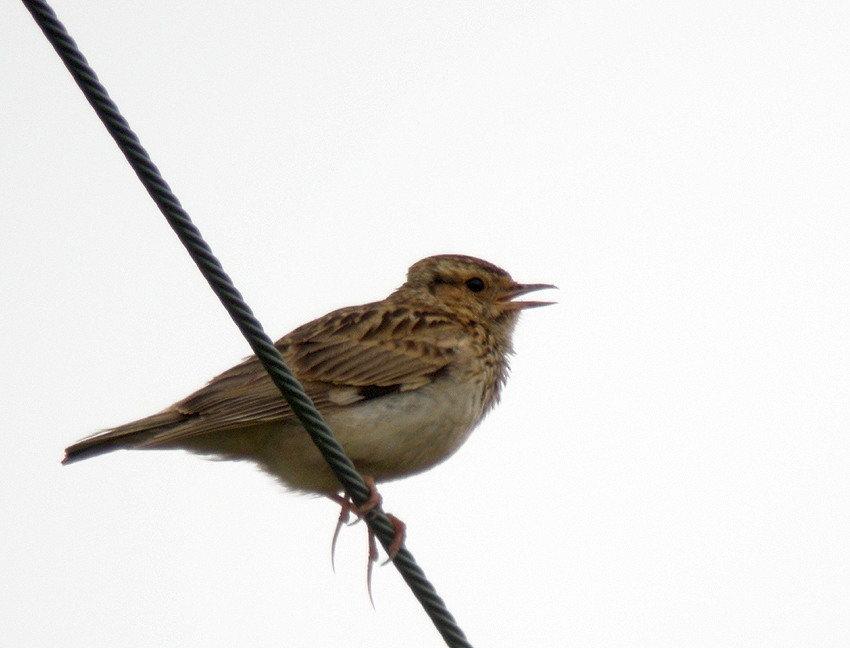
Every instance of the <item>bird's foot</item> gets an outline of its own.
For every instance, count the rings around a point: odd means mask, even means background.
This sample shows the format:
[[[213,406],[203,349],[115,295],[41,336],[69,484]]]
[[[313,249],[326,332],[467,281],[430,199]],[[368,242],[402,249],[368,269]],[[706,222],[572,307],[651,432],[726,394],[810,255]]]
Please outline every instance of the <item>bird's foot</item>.
[[[342,526],[348,523],[353,511],[360,521],[371,511],[382,504],[382,498],[377,490],[374,478],[365,475],[364,480],[370,492],[369,498],[363,505],[355,506],[348,496],[331,495],[327,496],[341,506],[341,510],[333,536],[331,552],[332,566],[335,570],[334,559],[336,542]],[[404,543],[406,532],[406,524],[393,515],[385,513],[393,525],[395,532],[393,540],[388,548],[388,559],[383,565],[393,560]],[[370,600],[374,606],[371,588],[371,579],[373,566],[378,558],[378,552],[375,534],[367,524],[369,548],[367,570],[367,588]]]

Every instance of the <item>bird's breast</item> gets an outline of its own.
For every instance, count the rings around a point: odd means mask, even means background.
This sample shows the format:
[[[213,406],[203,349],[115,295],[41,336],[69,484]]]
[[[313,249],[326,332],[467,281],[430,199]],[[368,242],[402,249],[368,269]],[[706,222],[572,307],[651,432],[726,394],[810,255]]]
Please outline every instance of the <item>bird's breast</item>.
[[[451,376],[444,376],[419,389],[389,394],[328,412],[326,416],[328,424],[358,468],[378,481],[402,477],[425,470],[451,456],[466,439],[483,415],[484,390],[482,384],[472,381],[459,381]]]

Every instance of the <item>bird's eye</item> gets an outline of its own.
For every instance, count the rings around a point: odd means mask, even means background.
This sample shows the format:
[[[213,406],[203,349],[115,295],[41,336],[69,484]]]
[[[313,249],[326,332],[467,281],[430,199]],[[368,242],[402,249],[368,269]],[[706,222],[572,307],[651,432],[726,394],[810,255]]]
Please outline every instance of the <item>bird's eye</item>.
[[[468,289],[473,292],[476,293],[483,291],[485,287],[485,284],[483,280],[477,277],[475,277],[466,281],[465,284]]]

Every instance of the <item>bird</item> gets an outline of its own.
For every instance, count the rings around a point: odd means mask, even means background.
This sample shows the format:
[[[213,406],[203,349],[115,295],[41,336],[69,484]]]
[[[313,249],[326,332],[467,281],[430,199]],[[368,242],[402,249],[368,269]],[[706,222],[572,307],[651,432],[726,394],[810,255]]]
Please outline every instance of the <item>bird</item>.
[[[554,303],[515,300],[522,295],[556,286],[516,283],[506,271],[477,257],[446,253],[422,259],[409,268],[405,283],[383,300],[335,310],[294,330],[274,343],[350,458],[371,485],[414,475],[435,466],[455,453],[498,400],[508,375],[513,333],[521,311]],[[255,355],[212,379],[207,385],[155,415],[95,433],[66,448],[63,465],[117,450],[178,449],[218,459],[251,461],[292,491],[326,496],[343,505],[340,522],[347,513],[341,485]]]

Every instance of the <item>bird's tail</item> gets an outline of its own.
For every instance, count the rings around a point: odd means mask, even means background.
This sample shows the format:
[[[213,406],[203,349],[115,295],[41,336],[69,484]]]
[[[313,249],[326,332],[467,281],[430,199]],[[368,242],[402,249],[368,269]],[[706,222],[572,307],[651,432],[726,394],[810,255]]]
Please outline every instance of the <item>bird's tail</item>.
[[[185,421],[186,416],[174,410],[166,410],[152,416],[124,425],[114,428],[100,431],[66,448],[62,464],[65,465],[120,449],[134,449],[148,446],[150,441],[157,435]]]

